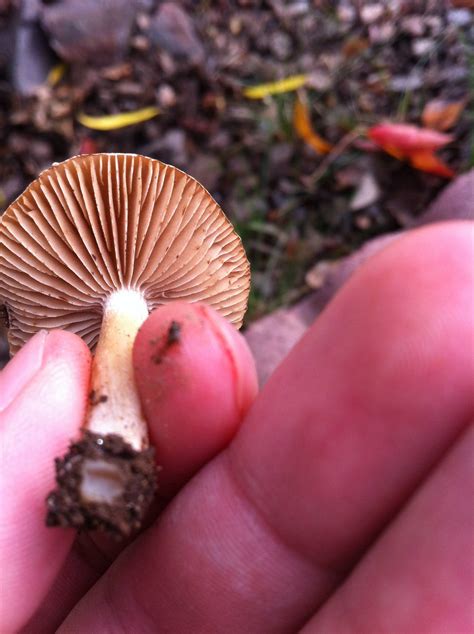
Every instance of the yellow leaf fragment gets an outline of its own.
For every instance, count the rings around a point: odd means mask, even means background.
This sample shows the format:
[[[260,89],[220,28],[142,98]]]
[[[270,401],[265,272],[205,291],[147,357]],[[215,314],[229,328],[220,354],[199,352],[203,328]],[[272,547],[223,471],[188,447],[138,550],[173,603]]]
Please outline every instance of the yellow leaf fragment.
[[[316,133],[313,128],[307,107],[299,97],[297,96],[295,101],[293,113],[293,126],[298,136],[314,149],[318,154],[327,154],[331,150],[333,146]]]
[[[59,83],[63,77],[66,71],[67,66],[63,63],[59,63],[52,67],[47,76],[46,81],[49,86],[53,87]]]
[[[250,99],[261,99],[270,95],[291,92],[300,88],[308,81],[308,75],[304,74],[300,74],[287,77],[283,79],[274,82],[261,84],[249,87],[243,89],[244,96]]]
[[[78,122],[90,129],[105,131],[113,130],[137,124],[148,120],[157,116],[160,112],[158,108],[154,106],[148,107],[129,112],[97,116],[90,116],[84,113],[80,113],[77,117]]]

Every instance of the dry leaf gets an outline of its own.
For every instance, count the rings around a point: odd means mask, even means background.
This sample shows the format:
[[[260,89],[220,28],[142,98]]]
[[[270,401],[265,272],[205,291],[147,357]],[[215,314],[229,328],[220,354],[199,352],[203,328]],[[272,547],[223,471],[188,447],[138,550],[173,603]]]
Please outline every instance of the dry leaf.
[[[47,78],[47,84],[53,87],[59,83],[63,77],[66,71],[67,67],[65,63],[59,63],[54,66],[49,72]]]
[[[436,150],[452,141],[453,137],[437,131],[406,124],[397,124],[385,123],[373,127],[368,130],[368,137],[380,146],[384,151],[400,160],[408,160],[412,166],[419,170],[434,174],[446,178],[453,178],[454,172],[434,154]]]
[[[380,188],[375,178],[371,173],[367,172],[361,177],[359,185],[351,201],[350,206],[351,211],[357,211],[365,208],[371,205],[377,201],[381,194]]]
[[[474,0],[451,0],[451,4],[455,7],[459,8],[463,8],[474,9]]]
[[[355,36],[348,39],[345,43],[342,50],[343,54],[346,58],[354,57],[361,54],[368,48],[370,44],[367,38],[363,38]]]
[[[80,113],[77,117],[78,122],[90,129],[105,131],[118,129],[143,122],[155,117],[160,113],[159,109],[153,106],[152,106],[129,112],[97,116],[89,116],[84,113]]]
[[[307,82],[308,76],[304,74],[291,76],[275,82],[261,84],[249,87],[243,89],[243,95],[250,99],[261,99],[270,95],[294,91],[303,86]]]
[[[446,178],[451,178],[455,175],[454,171],[436,156],[433,152],[427,151],[413,152],[409,157],[409,160],[412,166],[419,170],[437,175]]]
[[[326,154],[332,149],[332,145],[325,140],[316,133],[313,128],[308,110],[306,106],[301,99],[297,95],[295,102],[293,112],[293,126],[298,136],[314,149],[317,153]]]
[[[465,99],[458,101],[448,102],[441,99],[433,99],[425,105],[422,115],[422,121],[425,126],[440,131],[444,131],[453,127],[457,122],[466,105],[466,101]]]
[[[428,150],[434,151],[453,141],[454,137],[434,130],[419,127],[414,125],[393,123],[384,123],[372,127],[368,131],[369,138],[385,149],[385,146],[390,147],[395,150],[406,154],[413,151]]]

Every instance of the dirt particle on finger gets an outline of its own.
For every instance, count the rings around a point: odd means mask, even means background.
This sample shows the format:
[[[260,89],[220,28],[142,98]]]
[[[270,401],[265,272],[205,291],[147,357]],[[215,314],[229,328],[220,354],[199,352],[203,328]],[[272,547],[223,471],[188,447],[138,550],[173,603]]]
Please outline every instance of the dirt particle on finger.
[[[104,403],[108,400],[108,396],[104,394],[98,394],[96,390],[91,390],[88,396],[90,405],[94,406],[99,404]]]
[[[169,346],[180,341],[181,333],[181,325],[178,321],[173,320],[168,330],[167,341],[167,345]]]
[[[163,362],[164,357],[170,348],[178,344],[181,340],[181,336],[182,328],[181,324],[177,320],[173,320],[168,328],[164,341],[155,353],[152,355],[151,360],[154,364],[159,364]],[[153,346],[156,342],[156,340],[151,340],[150,342]]]

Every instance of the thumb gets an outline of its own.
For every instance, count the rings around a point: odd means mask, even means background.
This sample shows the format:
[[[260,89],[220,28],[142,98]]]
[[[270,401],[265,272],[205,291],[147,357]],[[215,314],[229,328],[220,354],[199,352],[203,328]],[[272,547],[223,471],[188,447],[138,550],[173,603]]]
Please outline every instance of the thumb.
[[[2,573],[2,599],[0,603],[0,632],[17,631],[31,616],[41,602],[66,557],[74,537],[74,531],[53,531],[45,526],[45,497],[54,486],[54,458],[64,452],[70,439],[75,437],[84,417],[90,366],[90,354],[85,344],[73,334],[59,331],[43,332],[37,334],[15,357],[0,374],[0,438],[1,460],[0,487],[1,512],[0,529],[0,569]]]
[[[175,302],[161,307],[152,313],[141,329],[135,342],[134,355],[135,374],[145,416],[150,428],[151,443],[156,447],[158,464],[162,467],[160,478],[160,492],[166,496],[173,494],[201,467],[229,443],[257,393],[257,379],[253,359],[244,339],[228,322],[209,307],[198,304],[186,304]]]

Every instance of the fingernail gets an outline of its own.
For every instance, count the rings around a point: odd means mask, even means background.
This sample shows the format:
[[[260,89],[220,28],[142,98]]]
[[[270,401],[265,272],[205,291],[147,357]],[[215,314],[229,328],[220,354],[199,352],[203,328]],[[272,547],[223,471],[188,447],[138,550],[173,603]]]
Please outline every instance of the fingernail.
[[[241,416],[245,414],[256,395],[258,390],[258,383],[254,361],[250,351],[243,336],[226,320],[216,312],[206,306],[201,306],[203,313],[220,343],[229,360],[234,377],[234,386],[237,409]]]
[[[0,412],[7,408],[34,377],[41,368],[43,360],[45,345],[48,333],[46,330],[41,330],[24,346],[6,366],[0,375]]]

